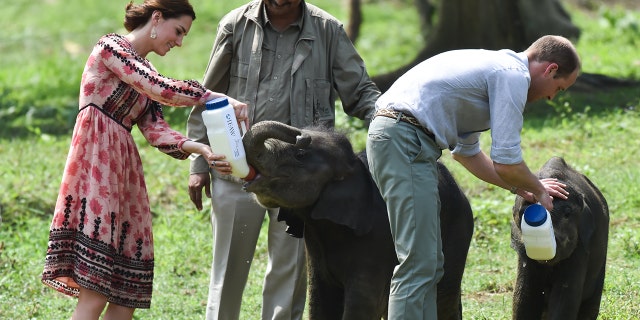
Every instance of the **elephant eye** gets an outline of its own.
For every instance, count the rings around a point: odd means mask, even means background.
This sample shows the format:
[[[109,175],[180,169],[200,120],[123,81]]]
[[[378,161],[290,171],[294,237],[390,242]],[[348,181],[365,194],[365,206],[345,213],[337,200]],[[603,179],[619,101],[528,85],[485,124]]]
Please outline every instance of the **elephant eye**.
[[[568,219],[571,217],[572,213],[572,208],[569,206],[565,206],[567,207],[563,207],[561,211],[561,214],[563,218]]]

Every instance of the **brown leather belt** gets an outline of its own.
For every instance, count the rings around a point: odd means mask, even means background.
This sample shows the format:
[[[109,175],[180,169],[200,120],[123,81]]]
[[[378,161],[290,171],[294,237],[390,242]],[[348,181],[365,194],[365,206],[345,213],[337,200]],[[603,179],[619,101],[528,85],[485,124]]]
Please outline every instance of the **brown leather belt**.
[[[424,131],[431,139],[435,141],[435,137],[433,133],[432,133],[419,123],[419,121],[413,116],[403,112],[390,109],[386,108],[378,109],[374,115],[374,117],[381,116],[399,120],[417,127]]]

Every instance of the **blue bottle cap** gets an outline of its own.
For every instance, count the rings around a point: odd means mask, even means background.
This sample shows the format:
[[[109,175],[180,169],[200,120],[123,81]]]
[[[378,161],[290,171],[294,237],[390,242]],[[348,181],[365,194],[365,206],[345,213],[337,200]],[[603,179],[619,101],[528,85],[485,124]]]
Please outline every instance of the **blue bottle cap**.
[[[228,99],[225,97],[221,97],[219,98],[213,99],[206,102],[205,106],[207,110],[213,110],[218,109],[224,107],[228,105]]]
[[[542,205],[538,204],[533,204],[525,209],[523,216],[526,223],[531,226],[539,226],[545,223],[547,216],[547,211]]]

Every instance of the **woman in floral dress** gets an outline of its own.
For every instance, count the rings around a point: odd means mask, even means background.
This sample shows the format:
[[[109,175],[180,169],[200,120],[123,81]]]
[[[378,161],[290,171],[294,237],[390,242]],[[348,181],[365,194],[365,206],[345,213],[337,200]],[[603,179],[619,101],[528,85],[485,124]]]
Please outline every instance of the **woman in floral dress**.
[[[160,104],[175,106],[201,105],[207,101],[224,95],[210,91],[197,82],[176,80],[160,75],[145,57],[150,51],[163,56],[175,46],[180,46],[196,16],[188,0],[146,0],[141,5],[127,4],[124,22],[128,35],[108,34],[99,40],[88,59],[82,76],[78,114],[56,204],[42,278],[43,283],[63,293],[79,297],[72,319],[98,319],[105,308],[104,319],[131,319],[135,308],[150,308],[154,262],[151,214],[141,160],[130,130],[136,125],[150,144],[173,158],[185,159],[192,153],[200,153],[210,161],[221,160],[225,157],[213,153],[209,146],[192,141],[170,128],[163,118]],[[239,121],[246,121],[247,106],[229,97]],[[222,173],[231,173],[228,162],[216,161],[215,169]]]

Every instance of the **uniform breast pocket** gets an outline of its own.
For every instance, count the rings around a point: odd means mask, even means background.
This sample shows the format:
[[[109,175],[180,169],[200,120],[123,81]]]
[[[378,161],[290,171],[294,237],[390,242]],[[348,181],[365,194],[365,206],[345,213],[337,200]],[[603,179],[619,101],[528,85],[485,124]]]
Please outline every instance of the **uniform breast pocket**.
[[[230,73],[231,81],[234,81],[234,79],[241,79],[246,80],[248,77],[249,64],[236,60],[235,60],[231,62]]]
[[[331,90],[332,90],[331,84],[328,80],[320,79],[309,79],[307,82],[308,91],[313,96],[309,98],[313,103],[313,123],[331,122],[335,117],[334,103],[332,100]]]
[[[229,71],[229,86],[226,93],[227,94],[241,101],[246,101],[245,93],[245,89],[248,78],[249,70],[249,63],[244,63],[236,60],[232,62]]]

